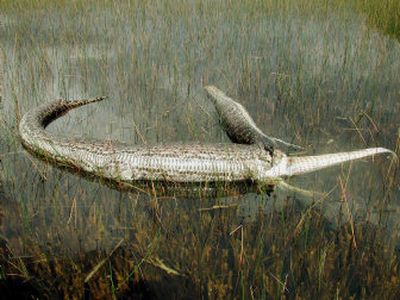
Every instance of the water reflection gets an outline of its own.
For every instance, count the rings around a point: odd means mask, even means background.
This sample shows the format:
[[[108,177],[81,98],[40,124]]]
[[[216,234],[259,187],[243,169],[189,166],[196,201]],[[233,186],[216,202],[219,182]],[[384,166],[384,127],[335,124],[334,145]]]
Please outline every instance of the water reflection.
[[[91,251],[98,249],[112,249],[121,238],[133,243],[138,241],[137,235],[147,234],[149,231],[138,232],[139,228],[148,228],[152,224],[163,229],[164,223],[171,224],[178,215],[194,226],[200,226],[202,216],[207,215],[225,217],[229,216],[231,222],[237,226],[258,222],[260,216],[271,216],[289,211],[299,216],[306,216],[311,211],[320,215],[333,230],[348,222],[378,224],[382,225],[382,220],[387,220],[387,234],[392,235],[398,228],[399,207],[394,203],[366,203],[361,195],[352,195],[350,185],[345,196],[340,194],[344,191],[335,183],[326,190],[320,189],[324,193],[311,196],[294,192],[278,186],[273,193],[254,184],[207,186],[196,185],[174,186],[162,183],[139,183],[132,186],[124,186],[105,182],[97,178],[80,178],[78,174],[56,169],[25,154],[19,154],[16,159],[28,160],[39,168],[35,177],[29,177],[28,181],[33,182],[32,188],[25,187],[17,194],[12,194],[12,181],[1,185],[7,188],[1,194],[0,206],[2,210],[2,230],[4,237],[17,253],[23,254],[23,239],[34,239],[36,243],[57,252]],[[168,229],[165,234],[173,234],[176,238],[188,234],[183,231],[172,231]],[[290,182],[291,184],[307,186],[305,178]],[[313,182],[318,175],[313,175],[307,179]],[[326,187],[329,181],[326,177],[322,184]],[[314,184],[314,189],[318,189],[318,185]],[[339,172],[335,170],[326,173]]]
[[[202,83],[215,84],[245,105],[261,128],[272,135],[307,146],[311,154],[354,149],[377,144],[394,150],[398,123],[398,77],[400,50],[398,43],[379,34],[366,32],[360,17],[353,16],[344,23],[340,16],[332,15],[326,20],[295,15],[289,18],[278,14],[260,18],[233,18],[222,16],[205,19],[200,15],[170,15],[168,11],[161,16],[135,12],[133,17],[123,10],[117,12],[97,9],[91,13],[108,22],[89,23],[81,28],[66,16],[53,11],[40,20],[34,12],[25,18],[7,16],[0,38],[5,61],[2,66],[4,70],[3,103],[0,147],[2,155],[3,192],[0,197],[3,214],[3,234],[16,251],[25,252],[23,241],[32,239],[59,251],[82,249],[110,248],[122,238],[140,241],[140,234],[152,234],[152,228],[147,224],[169,224],[178,219],[188,226],[200,223],[200,215],[217,214],[236,225],[260,221],[260,217],[292,210],[299,216],[312,210],[323,216],[335,228],[349,221],[388,225],[389,231],[397,229],[400,191],[394,187],[399,177],[389,186],[387,163],[382,159],[354,166],[350,174],[347,167],[324,171],[306,178],[294,179],[293,185],[324,192],[335,190],[323,199],[304,196],[280,189],[271,195],[254,192],[253,187],[235,190],[229,197],[216,190],[189,189],[192,194],[188,195],[180,188],[171,192],[151,186],[137,186],[141,191],[120,192],[95,180],[95,183],[37,161],[22,151],[15,129],[22,113],[44,101],[57,97],[79,98],[108,94],[110,101],[79,109],[51,125],[48,129],[58,135],[117,140],[134,144],[183,141],[216,142],[227,141],[215,118],[215,114],[202,89]],[[182,228],[177,237],[186,235]],[[121,24],[121,19],[128,20],[128,24]]]

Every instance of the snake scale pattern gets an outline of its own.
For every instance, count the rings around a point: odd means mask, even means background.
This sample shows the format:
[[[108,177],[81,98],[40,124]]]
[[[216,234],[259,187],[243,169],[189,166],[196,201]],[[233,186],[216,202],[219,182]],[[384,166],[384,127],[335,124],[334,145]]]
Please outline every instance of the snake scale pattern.
[[[104,97],[99,98],[79,100],[56,100],[41,105],[27,112],[20,121],[19,132],[23,146],[31,152],[57,165],[83,171],[90,174],[116,182],[155,181],[178,182],[234,182],[243,181],[272,182],[283,177],[310,172],[347,161],[390,151],[384,148],[372,148],[355,151],[321,155],[320,156],[290,157],[276,148],[271,152],[262,147],[254,141],[242,137],[240,132],[232,131],[231,136],[242,144],[227,143],[203,144],[162,144],[151,146],[132,146],[124,144],[98,141],[94,142],[78,139],[60,137],[52,134],[45,130],[46,126],[72,109],[85,105],[101,101]],[[214,91],[218,91],[217,97],[224,94],[217,89],[211,87]],[[225,115],[226,119],[229,123],[229,115]],[[248,127],[254,129],[253,122]],[[243,124],[247,123],[246,119],[242,119]]]

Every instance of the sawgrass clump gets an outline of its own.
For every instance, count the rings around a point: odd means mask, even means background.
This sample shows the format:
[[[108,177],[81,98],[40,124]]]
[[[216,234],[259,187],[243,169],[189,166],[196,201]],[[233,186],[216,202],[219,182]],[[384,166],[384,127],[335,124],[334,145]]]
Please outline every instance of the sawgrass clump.
[[[398,132],[400,50],[396,17],[398,10],[394,1],[313,1],[307,0],[219,2],[215,1],[22,1],[0,1],[1,106],[0,133],[0,288],[3,295],[26,295],[51,298],[124,297],[296,298],[397,297],[400,278],[398,254],[398,165],[380,156],[367,164],[359,163],[295,179],[290,183],[328,193],[323,197],[306,197],[278,189],[271,197],[265,190],[239,190],[221,183],[216,189],[193,187],[188,194],[179,189],[166,193],[164,188],[151,184],[134,186],[129,193],[104,186],[95,177],[90,181],[46,164],[27,154],[21,147],[17,130],[18,122],[25,111],[53,98],[83,98],[107,95],[110,102],[76,110],[49,126],[52,134],[123,141],[135,144],[184,141],[211,142],[228,142],[201,85],[213,84],[244,105],[260,127],[269,134],[306,147],[308,154],[338,151],[380,145],[399,152],[400,140]]]

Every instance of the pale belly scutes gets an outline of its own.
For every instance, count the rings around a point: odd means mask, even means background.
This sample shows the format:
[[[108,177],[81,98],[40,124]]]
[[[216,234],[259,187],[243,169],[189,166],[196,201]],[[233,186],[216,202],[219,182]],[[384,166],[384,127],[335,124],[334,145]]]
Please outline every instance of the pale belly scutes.
[[[372,148],[355,151],[302,157],[290,157],[276,148],[272,153],[257,144],[200,144],[196,143],[184,144],[161,144],[150,146],[132,146],[104,141],[90,141],[58,137],[49,133],[44,129],[47,125],[70,110],[84,105],[100,101],[105,98],[96,98],[83,100],[58,100],[44,104],[26,113],[21,120],[19,128],[22,143],[28,150],[57,165],[84,171],[89,174],[114,181],[132,182],[137,180],[146,181],[201,182],[267,181],[289,176],[307,173],[351,160],[383,153],[394,153],[386,148]],[[240,126],[255,127],[254,123],[250,117],[246,117],[246,110],[241,106],[236,108],[241,116]],[[245,133],[238,132],[240,137],[248,138]],[[234,119],[229,119],[235,126]]]

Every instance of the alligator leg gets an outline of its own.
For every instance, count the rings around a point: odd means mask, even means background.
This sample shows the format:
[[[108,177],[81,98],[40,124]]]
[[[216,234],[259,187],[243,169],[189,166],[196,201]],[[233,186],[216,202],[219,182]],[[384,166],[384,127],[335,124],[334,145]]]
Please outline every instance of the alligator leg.
[[[285,180],[284,182],[283,180],[277,184],[276,187],[281,189],[284,190],[294,192],[307,197],[314,198],[319,197],[323,197],[324,195],[325,194],[317,191],[307,190],[288,184]]]
[[[220,90],[214,86],[206,86],[205,88],[219,116],[221,124],[223,128],[232,142],[242,144],[256,144],[260,143],[263,145],[264,149],[273,154],[274,150],[277,146],[284,146],[290,149],[301,149],[303,147],[289,143],[277,138],[271,137],[262,132],[257,126],[245,108],[240,104],[227,96]]]

